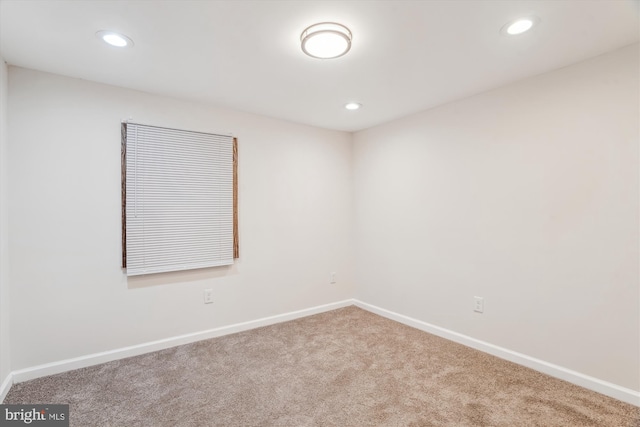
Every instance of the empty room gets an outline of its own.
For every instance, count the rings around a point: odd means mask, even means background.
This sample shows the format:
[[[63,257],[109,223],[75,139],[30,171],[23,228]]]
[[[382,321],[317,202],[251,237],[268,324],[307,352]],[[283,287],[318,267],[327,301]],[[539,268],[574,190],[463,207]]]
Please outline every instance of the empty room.
[[[213,1],[205,0],[0,0],[0,426],[582,426],[640,427],[640,0]]]

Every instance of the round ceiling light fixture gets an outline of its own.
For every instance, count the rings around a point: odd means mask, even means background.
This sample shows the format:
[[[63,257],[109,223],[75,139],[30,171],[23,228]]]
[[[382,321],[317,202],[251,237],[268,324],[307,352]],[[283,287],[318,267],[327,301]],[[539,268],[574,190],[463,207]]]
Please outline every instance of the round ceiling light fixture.
[[[501,31],[505,34],[510,35],[518,35],[526,32],[530,30],[539,22],[539,18],[533,16],[521,18],[511,21],[503,26]]]
[[[344,105],[347,110],[357,110],[361,108],[362,106],[362,104],[354,102],[351,102]]]
[[[112,46],[119,47],[129,47],[133,46],[134,42],[130,38],[125,35],[116,32],[105,30],[101,30],[96,32],[96,36],[102,40],[106,43]]]
[[[330,59],[342,56],[348,52],[351,48],[352,34],[348,28],[341,24],[330,22],[322,22],[308,27],[301,33],[301,47],[304,53],[314,58],[323,59]]]

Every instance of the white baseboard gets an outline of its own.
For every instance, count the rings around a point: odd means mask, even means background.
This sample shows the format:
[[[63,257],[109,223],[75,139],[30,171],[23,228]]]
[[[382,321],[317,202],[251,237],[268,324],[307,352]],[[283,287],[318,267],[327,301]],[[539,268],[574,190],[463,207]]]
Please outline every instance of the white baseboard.
[[[19,370],[12,372],[11,383],[17,383],[41,377],[55,374],[125,358],[173,347],[198,341],[231,334],[287,321],[345,307],[355,303],[350,299],[333,303],[245,322],[202,331],[141,344],[60,361],[40,365]],[[10,386],[10,383],[7,387],[7,393]]]
[[[538,359],[516,352],[434,325],[354,299],[350,299],[324,305],[217,328],[103,352],[36,366],[15,371],[9,374],[0,387],[0,403],[4,399],[12,384],[111,361],[134,356],[207,339],[218,337],[300,318],[353,305],[384,317],[504,359],[600,393],[640,407],[640,392],[623,387]]]
[[[10,389],[13,384],[13,374],[9,373],[0,386],[0,403],[2,403]]]
[[[640,406],[640,392],[608,382],[538,359],[513,351],[425,322],[400,314],[357,300],[353,300],[354,304],[363,309],[379,315],[415,328],[444,338],[498,357],[566,381],[585,388],[611,397],[636,406]]]

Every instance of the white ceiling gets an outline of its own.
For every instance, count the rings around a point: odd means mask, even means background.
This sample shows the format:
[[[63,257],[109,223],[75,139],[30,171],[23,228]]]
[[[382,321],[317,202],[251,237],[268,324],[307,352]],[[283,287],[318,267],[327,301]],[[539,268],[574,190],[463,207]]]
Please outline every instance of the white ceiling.
[[[639,41],[639,0],[499,0],[351,1],[186,1],[0,0],[0,54],[10,64],[235,109],[332,129],[355,131],[553,69],[556,69]],[[353,34],[352,50],[342,58],[318,61],[302,54],[298,38],[306,26],[323,21],[337,21],[349,27]],[[526,14],[536,14],[542,21],[531,32],[510,38],[499,32],[507,21]],[[135,40],[134,48],[121,50],[106,45],[93,35],[102,28],[122,32]],[[355,113],[342,108],[347,101],[358,101],[365,106]]]

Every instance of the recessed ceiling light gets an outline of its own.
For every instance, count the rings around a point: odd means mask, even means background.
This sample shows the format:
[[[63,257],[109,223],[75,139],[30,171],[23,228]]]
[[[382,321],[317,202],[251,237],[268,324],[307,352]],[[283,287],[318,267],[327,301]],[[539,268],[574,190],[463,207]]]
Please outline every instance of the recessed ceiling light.
[[[350,50],[351,45],[352,35],[349,29],[341,24],[330,22],[324,22],[309,26],[301,33],[301,45],[303,52],[312,57],[320,59],[330,59],[342,56]]]
[[[539,22],[539,18],[532,16],[528,17],[520,18],[504,25],[501,31],[508,35],[518,35],[528,31],[535,25]]]
[[[345,108],[348,110],[357,110],[361,108],[363,106],[359,103],[352,102],[350,103],[345,104]]]
[[[130,38],[125,35],[111,31],[101,30],[96,33],[96,36],[101,39],[106,43],[112,46],[119,47],[129,47],[133,46],[133,42]]]

